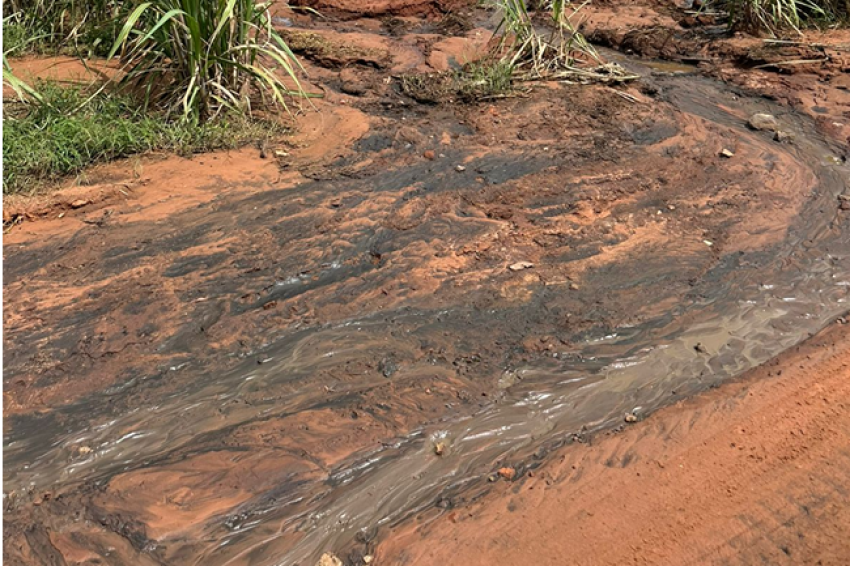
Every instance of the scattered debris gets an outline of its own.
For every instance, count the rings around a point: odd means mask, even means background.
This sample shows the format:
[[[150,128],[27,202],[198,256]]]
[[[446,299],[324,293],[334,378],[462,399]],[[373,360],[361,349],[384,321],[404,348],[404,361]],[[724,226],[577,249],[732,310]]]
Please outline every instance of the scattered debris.
[[[316,566],[344,566],[342,561],[335,555],[331,553],[324,553],[321,557]]]

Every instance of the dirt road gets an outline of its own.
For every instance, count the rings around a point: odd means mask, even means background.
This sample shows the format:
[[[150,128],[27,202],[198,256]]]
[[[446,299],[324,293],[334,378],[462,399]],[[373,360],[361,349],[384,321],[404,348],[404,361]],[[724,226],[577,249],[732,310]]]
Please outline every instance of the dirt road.
[[[573,445],[533,474],[501,485],[497,492],[476,505],[450,513],[424,529],[396,531],[378,551],[380,564],[451,564],[482,565],[522,563],[532,557],[534,565],[578,565],[595,566],[634,564],[673,565],[697,564],[846,565],[850,560],[850,330],[838,323],[815,338],[727,385],[662,411],[620,433],[595,437],[585,445]]]
[[[844,519],[827,506],[846,503],[839,437],[844,414],[794,407],[813,393],[800,373],[799,386],[768,395],[796,374],[789,370],[757,387],[728,387],[586,448],[562,445],[623,424],[624,410],[643,416],[740,374],[794,346],[846,310],[850,285],[850,216],[841,199],[847,189],[846,147],[823,120],[687,70],[658,73],[644,66],[641,80],[623,85],[538,85],[511,98],[468,104],[446,99],[426,104],[405,94],[398,77],[431,75],[460,64],[487,43],[490,15],[481,10],[465,17],[324,20],[291,13],[278,24],[296,38],[321,110],[300,115],[299,134],[274,147],[184,158],[151,156],[87,171],[89,182],[10,210],[4,249],[5,558],[8,564],[233,565],[312,564],[327,550],[358,566],[377,550],[381,563],[505,562],[507,557],[563,564],[571,557],[601,561],[688,560],[675,548],[711,553],[710,533],[739,533],[746,551],[762,552],[775,517],[815,521],[783,499],[760,499],[748,489],[758,485],[782,498],[788,482],[813,515]],[[839,329],[808,345],[812,361],[785,356],[784,365],[841,363]],[[793,144],[747,126],[750,115],[769,112],[794,136]],[[817,376],[834,412],[842,409],[842,368]],[[811,487],[775,464],[782,454],[821,474]],[[825,550],[842,523],[821,523],[804,541]],[[838,121],[846,92],[830,83],[824,116]],[[508,464],[532,476],[510,484],[486,478]],[[735,447],[724,439],[726,419],[744,419]],[[763,442],[751,440],[749,417],[773,435]],[[780,427],[806,430],[798,452]],[[637,531],[647,516],[659,521],[651,532]],[[834,436],[817,443],[810,436],[821,428]],[[836,462],[824,472],[815,467],[821,456]],[[731,512],[736,531],[722,521]]]

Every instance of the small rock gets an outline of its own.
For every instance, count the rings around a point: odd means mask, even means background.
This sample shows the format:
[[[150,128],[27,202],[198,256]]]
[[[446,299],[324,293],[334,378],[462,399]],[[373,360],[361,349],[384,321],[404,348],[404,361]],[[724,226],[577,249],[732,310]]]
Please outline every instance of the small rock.
[[[575,283],[570,283],[569,285],[569,289],[572,290],[579,290],[579,286]]]
[[[529,269],[534,267],[533,263],[526,261],[520,261],[509,266],[510,271],[520,271],[525,269]]]
[[[362,559],[364,564],[369,565],[373,561],[374,557],[370,555],[366,555],[362,557]]]
[[[840,201],[839,209],[843,211],[847,211],[850,210],[850,201]]]
[[[71,208],[73,209],[77,209],[85,206],[89,204],[90,204],[91,201],[86,199],[79,199],[70,203]]]
[[[324,553],[321,557],[319,561],[315,566],[344,566],[342,561],[338,557],[331,553]]]
[[[438,456],[442,456],[445,452],[445,443],[441,442],[439,442],[434,445],[434,453]]]
[[[773,115],[764,113],[756,113],[751,116],[747,123],[750,128],[754,130],[758,130],[775,132],[778,130],[779,126],[777,119]]]
[[[638,417],[632,413],[627,413],[625,416],[625,422],[628,423],[634,423],[638,421]]]
[[[721,156],[726,158],[730,158],[734,156],[736,154],[730,150],[725,148],[721,150],[720,155]]]
[[[774,133],[774,141],[781,143],[790,143],[794,140],[794,136],[792,133],[779,130]]]
[[[426,159],[430,160],[434,160],[435,158],[435,152],[431,150],[426,150],[423,155]]]
[[[341,89],[344,93],[355,96],[360,96],[366,93],[367,87],[353,69],[347,68],[340,72]]]
[[[398,365],[395,360],[390,357],[384,357],[378,364],[378,369],[384,377],[389,378],[398,370]]]
[[[503,467],[498,470],[498,476],[508,481],[512,481],[516,475],[516,470],[511,467]]]
[[[462,165],[457,165],[456,167],[456,171],[461,172],[465,171],[466,169],[466,167]]]

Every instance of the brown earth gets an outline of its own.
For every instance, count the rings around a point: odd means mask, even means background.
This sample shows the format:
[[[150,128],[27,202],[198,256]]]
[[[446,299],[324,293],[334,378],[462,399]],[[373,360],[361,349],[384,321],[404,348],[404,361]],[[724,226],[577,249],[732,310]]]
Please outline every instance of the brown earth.
[[[836,324],[813,339],[743,376],[740,380],[663,410],[617,434],[604,434],[555,453],[546,465],[513,482],[506,482],[482,502],[454,511],[419,529],[415,524],[394,531],[378,549],[377,564],[507,564],[530,560],[539,565],[623,565],[755,564],[843,566],[850,561],[850,333],[846,324]]]
[[[15,438],[6,448],[7,476],[4,557],[12,564],[124,564],[243,563],[282,555],[300,535],[277,539],[274,525],[264,532],[271,546],[261,551],[243,541],[220,550],[216,543],[293,493],[318,500],[327,479],[366,453],[431,424],[474,415],[500,402],[504,369],[547,360],[591,336],[648,323],[675,309],[695,305],[749,264],[729,258],[769,256],[808,204],[818,173],[797,158],[797,149],[743,126],[760,102],[721,109],[709,118],[684,112],[668,99],[663,75],[620,87],[543,84],[522,97],[474,105],[419,105],[399,92],[394,76],[452,69],[480,55],[490,33],[480,26],[447,38],[432,19],[313,21],[299,15],[300,52],[314,87],[326,97],[297,116],[300,134],[273,147],[182,158],[152,155],[92,169],[84,188],[73,182],[51,195],[9,203],[4,250],[4,429]],[[476,531],[456,529],[466,521],[507,537],[514,529],[529,536],[526,554],[549,560],[572,550],[548,545],[532,514],[522,531],[515,518],[528,504],[515,500],[511,516],[501,510],[509,501],[495,497],[432,524],[424,540],[411,523],[379,550],[382,564],[403,556],[423,565],[448,560]],[[601,442],[615,443],[580,460],[607,479],[584,485],[587,508],[633,488],[637,512],[668,511],[636,479],[619,476],[603,462],[634,452],[642,477],[649,459],[671,458],[678,444],[656,431],[645,446],[634,436],[652,426],[652,420]],[[711,415],[756,415],[760,406],[726,402],[714,391],[702,400],[662,415],[659,424],[688,409],[697,421],[688,427],[726,432]],[[383,15],[434,14],[447,7],[439,2],[329,2],[326,9]],[[633,516],[601,515],[587,539],[603,545],[630,522]],[[656,476],[696,507],[716,502],[689,492],[706,476]],[[160,431],[141,452],[109,456],[124,438],[149,429]],[[550,528],[576,516],[570,507],[539,516]],[[677,20],[646,6],[635,16],[668,26]],[[822,376],[836,382],[831,407],[842,417],[838,367]],[[792,417],[815,432],[823,413],[814,410]],[[542,494],[543,475],[507,487]],[[68,431],[109,431],[104,438],[68,439]],[[782,86],[788,94],[812,86],[810,75],[799,74],[799,85]],[[544,478],[556,479],[573,469],[552,462]],[[738,385],[723,389],[727,401],[744,395]],[[754,483],[765,477],[731,459]],[[689,458],[719,459],[718,452],[686,452]],[[765,529],[753,522],[743,536],[762,537]],[[824,366],[829,367],[827,342],[816,342]],[[720,70],[735,69],[731,58],[715,56]],[[791,473],[764,485],[780,486],[799,477]],[[41,453],[52,459],[31,468],[23,466]],[[783,123],[805,127],[790,109]],[[607,24],[617,28],[620,10],[613,7]],[[841,100],[830,95],[830,112],[842,110]],[[554,482],[547,497],[574,483]],[[282,524],[303,511],[299,507],[278,518]],[[563,452],[573,464],[581,447]],[[37,486],[18,485],[31,472]],[[793,398],[780,392],[774,397],[790,406]],[[843,130],[821,128],[840,140]],[[797,357],[777,362],[792,367]]]

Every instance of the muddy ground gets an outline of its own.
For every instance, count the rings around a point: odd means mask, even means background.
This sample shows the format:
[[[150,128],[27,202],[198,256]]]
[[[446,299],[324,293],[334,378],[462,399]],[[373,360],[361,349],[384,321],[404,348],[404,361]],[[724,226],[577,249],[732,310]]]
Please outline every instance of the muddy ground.
[[[547,465],[509,483],[504,481],[486,501],[454,511],[423,527],[415,523],[393,532],[378,551],[379,562],[390,564],[478,564],[511,563],[532,557],[536,564],[613,565],[617,564],[844,565],[850,556],[850,494],[846,488],[850,482],[850,404],[850,341],[845,325],[839,324],[748,374],[739,380],[664,410],[618,434],[606,433],[554,456]]]
[[[847,192],[848,56],[840,33],[818,38],[825,60],[784,70],[781,58],[801,55],[746,37],[717,37],[716,22],[691,22],[683,12],[655,5],[597,6],[587,11],[586,34],[611,48],[664,61],[623,60],[643,77],[625,85],[540,84],[516,97],[476,103],[422,104],[400,92],[399,75],[445,71],[482,55],[492,22],[485,12],[430,2],[326,3],[327,20],[283,11],[276,20],[306,62],[310,88],[326,96],[297,117],[299,134],[274,146],[194,157],[152,156],[93,169],[55,194],[6,202],[4,250],[5,559],[14,564],[311,564],[327,550],[356,565],[376,553],[380,563],[436,563],[474,539],[491,552],[479,533],[501,536],[485,519],[509,523],[501,508],[519,505],[495,471],[508,465],[522,476],[542,465],[552,477],[584,447],[565,446],[589,431],[622,427],[623,411],[640,405],[639,416],[706,389],[793,346],[846,311],[847,214],[838,196]],[[508,409],[529,404],[542,391],[558,392],[570,401],[557,424],[523,435],[523,449],[507,458],[490,440],[462,444],[457,425],[509,432]],[[617,381],[610,376],[641,352],[663,352],[654,366]],[[772,112],[789,138],[746,127],[753,112]],[[774,66],[750,69],[755,46],[764,49]],[[640,463],[667,441],[631,449]],[[531,526],[574,519],[548,510]],[[549,488],[569,500],[573,483],[560,480]],[[607,521],[577,526],[601,533]],[[696,413],[710,427],[714,409]],[[522,482],[511,493],[533,488],[535,482]]]

